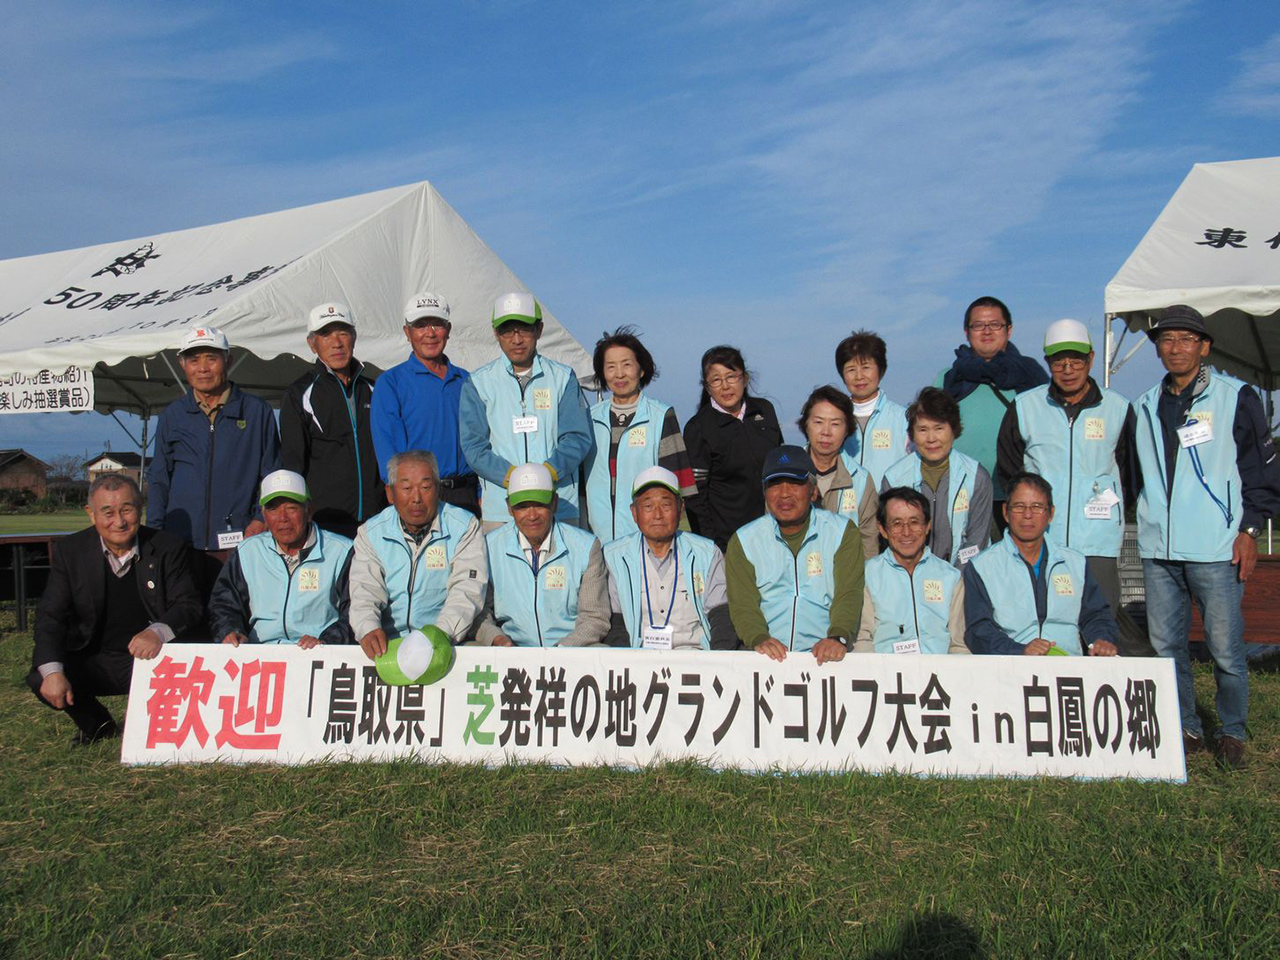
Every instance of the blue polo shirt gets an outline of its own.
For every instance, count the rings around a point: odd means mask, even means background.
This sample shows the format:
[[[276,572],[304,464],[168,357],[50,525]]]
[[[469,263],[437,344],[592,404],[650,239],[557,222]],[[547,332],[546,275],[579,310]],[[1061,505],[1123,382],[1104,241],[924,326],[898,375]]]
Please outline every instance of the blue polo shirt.
[[[468,371],[449,363],[446,376],[442,379],[433,373],[413,354],[407,360],[383,373],[376,382],[370,409],[370,425],[380,472],[385,482],[387,461],[396,454],[413,449],[429,450],[436,456],[441,478],[455,477],[473,472],[466,463],[459,440],[459,399],[463,385],[471,377]]]

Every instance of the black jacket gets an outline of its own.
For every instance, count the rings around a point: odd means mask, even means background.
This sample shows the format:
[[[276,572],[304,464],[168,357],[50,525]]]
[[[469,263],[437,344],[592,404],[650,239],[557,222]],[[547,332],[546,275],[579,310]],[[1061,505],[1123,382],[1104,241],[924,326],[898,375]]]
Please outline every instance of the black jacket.
[[[107,572],[99,533],[91,527],[61,539],[54,548],[50,577],[37,609],[34,640],[33,668],[51,662],[65,662],[68,655],[84,649],[92,642],[104,612]],[[138,533],[137,580],[142,600],[151,621],[167,624],[179,638],[199,622],[204,610],[190,565],[190,547],[175,535],[141,526]]]
[[[314,518],[321,527],[351,527],[375,515],[387,505],[370,428],[370,404],[374,384],[370,378],[358,373],[351,383],[357,405],[354,424],[347,403],[347,387],[318,359],[313,369],[293,383],[286,392],[279,408],[283,467],[305,476],[315,510]]]
[[[745,400],[744,420],[718,411],[708,402],[685,424],[684,437],[698,490],[686,503],[691,529],[696,533],[714,540],[722,551],[739,527],[763,515],[765,510],[761,474],[764,457],[784,441],[772,403],[749,395]]]

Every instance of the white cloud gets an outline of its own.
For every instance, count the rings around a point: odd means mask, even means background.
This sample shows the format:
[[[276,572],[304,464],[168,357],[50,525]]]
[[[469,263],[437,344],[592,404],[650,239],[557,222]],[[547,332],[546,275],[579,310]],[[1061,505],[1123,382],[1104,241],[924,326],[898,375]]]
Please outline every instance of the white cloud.
[[[1280,116],[1280,33],[1276,33],[1259,46],[1247,51],[1240,56],[1242,70],[1224,92],[1222,99],[1223,106],[1231,112],[1248,116],[1272,118]]]

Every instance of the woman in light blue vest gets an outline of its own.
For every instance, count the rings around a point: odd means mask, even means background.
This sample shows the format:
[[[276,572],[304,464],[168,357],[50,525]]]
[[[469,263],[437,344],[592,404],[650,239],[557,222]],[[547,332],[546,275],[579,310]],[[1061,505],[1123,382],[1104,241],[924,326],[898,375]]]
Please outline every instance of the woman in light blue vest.
[[[804,404],[797,425],[808,441],[806,449],[815,467],[818,501],[823,508],[840,515],[858,525],[863,543],[864,554],[868,559],[880,552],[876,519],[879,497],[873,476],[844,450],[845,441],[855,428],[853,405],[850,399],[834,387],[823,386],[814,390]]]
[[[880,385],[887,369],[887,349],[884,340],[872,331],[859,330],[839,343],[835,353],[836,368],[848,392],[853,408],[854,424],[845,443],[845,452],[870,473],[877,487],[888,467],[911,451],[905,408],[887,397]]]
[[[660,465],[677,475],[682,496],[692,496],[697,490],[677,415],[672,407],[642,393],[659,374],[651,354],[629,326],[601,338],[594,347],[593,364],[597,387],[609,390],[610,396],[591,407],[593,445],[587,460],[586,494],[588,523],[602,544],[637,531],[632,518],[630,492],[635,478],[647,468]]]
[[[918,490],[928,499],[933,520],[930,547],[933,553],[960,568],[989,544],[992,506],[992,482],[987,470],[972,458],[954,449],[954,441],[963,431],[958,403],[940,388],[925,387],[906,411],[916,451],[901,459],[887,470],[881,485],[882,492],[892,487],[905,486]]]

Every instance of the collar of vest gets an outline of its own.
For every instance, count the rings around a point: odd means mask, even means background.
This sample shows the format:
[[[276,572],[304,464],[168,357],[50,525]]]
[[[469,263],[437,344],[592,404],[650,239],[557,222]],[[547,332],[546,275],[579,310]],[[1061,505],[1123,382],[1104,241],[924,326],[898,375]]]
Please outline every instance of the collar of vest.
[[[639,424],[647,423],[653,418],[654,410],[658,405],[652,401],[642,392],[637,399],[636,409],[628,428]],[[597,423],[611,428],[610,412],[612,401],[611,397],[598,402],[592,409],[592,419]]]
[[[542,355],[536,351],[530,369],[530,381],[545,375],[545,371],[542,361]],[[501,359],[504,370],[513,378],[518,379],[511,361],[504,356]]]
[[[554,520],[547,536],[547,552],[546,559],[540,564],[540,568],[567,554],[568,548],[563,539],[555,537],[558,524]],[[505,551],[507,556],[527,562],[520,540],[522,535],[512,522],[507,537],[509,542]]]
[[[815,511],[813,505],[810,505],[805,534],[801,542],[802,545],[817,537],[817,524],[815,521]],[[766,514],[769,518],[775,538],[780,543],[786,545],[786,541],[781,533],[779,524],[772,514]]]
[[[892,567],[905,571],[905,567],[898,562],[892,548],[886,550],[881,555],[885,557],[885,562]],[[922,554],[916,565],[916,569],[920,569],[935,556],[932,552],[930,548],[926,545]]]

